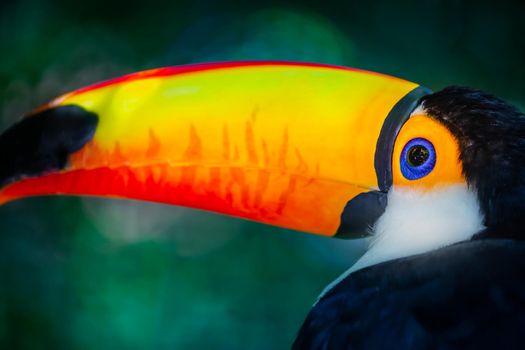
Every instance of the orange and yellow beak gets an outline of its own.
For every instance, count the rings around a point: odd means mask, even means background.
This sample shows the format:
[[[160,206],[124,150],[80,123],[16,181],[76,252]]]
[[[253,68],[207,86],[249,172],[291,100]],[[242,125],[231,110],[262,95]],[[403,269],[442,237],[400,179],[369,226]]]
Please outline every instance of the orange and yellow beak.
[[[0,203],[27,196],[61,194],[104,196],[137,199],[194,207],[302,231],[324,235],[360,235],[366,229],[368,212],[381,211],[382,199],[373,194],[387,191],[392,182],[391,164],[395,137],[417,102],[427,91],[416,84],[384,75],[345,68],[311,64],[264,62],[247,62],[185,66],[153,70],[134,74],[78,90],[58,98],[37,110],[0,136]],[[378,202],[370,210],[370,200]]]

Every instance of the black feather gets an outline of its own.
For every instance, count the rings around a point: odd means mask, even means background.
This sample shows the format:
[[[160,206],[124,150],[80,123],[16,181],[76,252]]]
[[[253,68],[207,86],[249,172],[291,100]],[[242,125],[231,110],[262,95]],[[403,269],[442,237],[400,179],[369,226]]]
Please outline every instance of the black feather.
[[[305,321],[294,344],[293,349],[508,349],[522,349],[525,341],[525,242],[509,240],[480,240],[457,244],[425,254],[385,262],[353,273],[327,293],[314,307]]]

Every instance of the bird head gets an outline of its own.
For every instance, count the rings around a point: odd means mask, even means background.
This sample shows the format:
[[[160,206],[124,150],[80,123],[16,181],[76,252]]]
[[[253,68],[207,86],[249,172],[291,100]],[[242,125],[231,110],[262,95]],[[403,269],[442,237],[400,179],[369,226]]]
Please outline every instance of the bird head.
[[[244,62],[185,66],[159,69],[133,74],[83,88],[64,95],[37,109],[0,135],[0,203],[29,196],[58,194],[102,196],[145,200],[193,207],[310,233],[346,238],[373,236],[372,247],[358,267],[406,255],[418,253],[471,238],[475,235],[523,218],[523,195],[524,121],[516,110],[497,98],[470,89],[450,88],[434,94],[417,84],[385,75],[347,68],[322,65],[274,62]]]
[[[373,236],[369,251],[347,272],[352,272],[377,263],[401,257],[425,252],[463,241],[485,238],[505,238],[522,239],[525,220],[525,166],[525,118],[517,109],[496,96],[470,88],[453,86],[422,97],[397,135],[392,157],[393,184],[387,193],[388,205],[371,230]]]

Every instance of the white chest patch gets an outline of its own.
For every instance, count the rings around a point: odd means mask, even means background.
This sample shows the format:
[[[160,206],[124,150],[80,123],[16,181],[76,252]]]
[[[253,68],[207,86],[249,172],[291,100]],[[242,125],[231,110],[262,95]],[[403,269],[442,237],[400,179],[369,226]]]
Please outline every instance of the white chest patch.
[[[458,242],[467,240],[484,228],[482,215],[476,195],[465,185],[448,186],[438,187],[426,192],[403,188],[391,189],[388,195],[388,202],[385,212],[378,220],[372,230],[372,236],[369,249],[353,266],[324,290],[320,297],[351,273],[360,269],[386,261],[402,257],[423,253]]]

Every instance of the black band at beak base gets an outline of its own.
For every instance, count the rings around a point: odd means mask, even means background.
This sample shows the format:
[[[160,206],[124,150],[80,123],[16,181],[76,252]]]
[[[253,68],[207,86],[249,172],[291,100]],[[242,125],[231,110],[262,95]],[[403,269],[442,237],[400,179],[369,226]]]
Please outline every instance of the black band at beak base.
[[[395,141],[401,128],[408,119],[419,103],[421,98],[431,93],[430,89],[420,86],[410,92],[397,102],[387,116],[381,129],[379,137],[377,141],[375,154],[374,165],[378,182],[379,189],[384,192],[388,191],[392,184],[392,157]]]
[[[385,210],[387,205],[387,193],[392,185],[393,180],[392,175],[392,156],[396,138],[403,124],[407,121],[411,114],[417,106],[422,97],[431,93],[430,89],[420,86],[410,92],[397,102],[387,116],[383,124],[376,146],[374,163],[379,191],[372,191],[361,194],[350,200],[346,205],[341,215],[341,223],[334,237],[341,238],[361,238],[370,235],[370,230]]]

